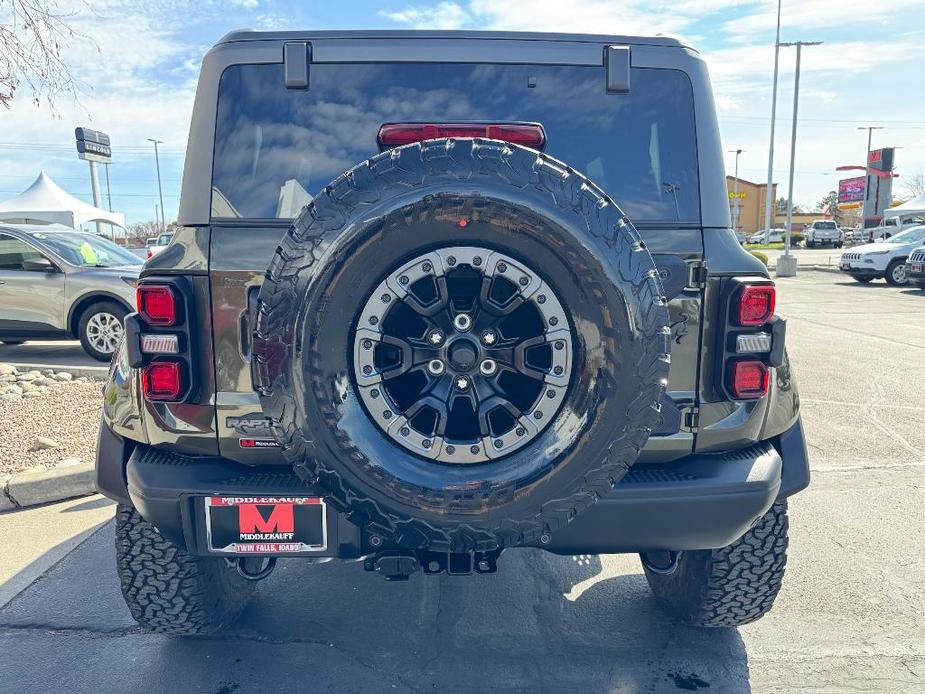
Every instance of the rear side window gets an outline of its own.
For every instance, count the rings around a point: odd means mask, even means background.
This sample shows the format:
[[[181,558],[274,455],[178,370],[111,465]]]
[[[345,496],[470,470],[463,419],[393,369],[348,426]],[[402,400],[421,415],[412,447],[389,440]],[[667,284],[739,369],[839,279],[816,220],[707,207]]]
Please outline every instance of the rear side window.
[[[284,89],[283,65],[244,65],[227,68],[220,82],[214,159],[212,217],[291,218],[326,184],[359,162],[378,153],[376,137],[380,126],[387,122],[529,121],[542,123],[548,140],[544,151],[578,169],[602,187],[635,222],[695,222],[699,220],[698,185],[692,87],[685,73],[674,70],[633,68],[629,94],[606,94],[603,68],[582,66],[409,63],[379,63],[371,64],[312,64],[309,91]]]

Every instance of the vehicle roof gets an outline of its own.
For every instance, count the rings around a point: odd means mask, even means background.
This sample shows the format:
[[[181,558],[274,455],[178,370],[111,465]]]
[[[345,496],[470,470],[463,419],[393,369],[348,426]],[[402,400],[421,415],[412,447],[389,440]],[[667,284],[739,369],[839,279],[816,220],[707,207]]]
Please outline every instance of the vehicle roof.
[[[284,31],[258,31],[250,29],[242,29],[230,32],[221,38],[216,45],[238,42],[284,40],[337,39],[393,38],[450,39],[468,39],[598,43],[603,44],[663,46],[692,48],[690,45],[675,37],[661,35],[653,36],[645,36],[543,32],[473,31],[390,30],[349,30],[327,31],[302,30]]]

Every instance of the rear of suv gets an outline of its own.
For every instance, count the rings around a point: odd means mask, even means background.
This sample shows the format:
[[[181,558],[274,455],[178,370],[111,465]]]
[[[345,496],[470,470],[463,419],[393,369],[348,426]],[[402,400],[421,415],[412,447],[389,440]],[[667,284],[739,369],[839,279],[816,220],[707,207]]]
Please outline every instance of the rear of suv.
[[[239,616],[253,588],[281,558],[361,560],[363,568],[394,581],[414,575],[494,573],[501,552],[531,546],[562,555],[639,552],[649,585],[665,608],[685,621],[706,626],[742,625],[766,613],[780,589],[787,547],[787,499],[809,483],[797,388],[785,350],[785,321],[775,314],[775,288],[763,264],[741,249],[730,227],[720,143],[706,66],[696,52],[672,39],[538,34],[402,32],[238,33],[223,38],[204,59],[194,108],[176,236],[166,250],[147,262],[106,389],[97,461],[98,489],[119,502],[116,549],[123,594],[134,617],[148,629],[175,634],[214,632]]]

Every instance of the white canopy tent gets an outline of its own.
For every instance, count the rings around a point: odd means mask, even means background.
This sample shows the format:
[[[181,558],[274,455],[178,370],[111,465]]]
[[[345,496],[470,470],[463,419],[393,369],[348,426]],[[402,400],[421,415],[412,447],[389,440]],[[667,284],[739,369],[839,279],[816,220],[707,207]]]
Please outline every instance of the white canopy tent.
[[[60,224],[77,229],[82,223],[98,221],[106,222],[122,228],[126,225],[124,213],[116,213],[95,207],[69,194],[57,185],[43,170],[30,187],[20,194],[0,204],[0,221],[19,223],[33,223]]]
[[[911,217],[925,216],[925,192],[915,198],[895,207],[889,208],[884,211],[884,217],[899,217],[903,218],[913,216]]]

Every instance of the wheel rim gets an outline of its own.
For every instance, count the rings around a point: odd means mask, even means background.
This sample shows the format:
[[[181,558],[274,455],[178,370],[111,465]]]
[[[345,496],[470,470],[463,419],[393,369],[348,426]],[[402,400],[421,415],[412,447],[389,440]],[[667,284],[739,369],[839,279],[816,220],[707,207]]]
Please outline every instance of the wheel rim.
[[[396,268],[372,291],[361,312],[354,338],[354,374],[364,403],[374,423],[397,444],[424,457],[448,463],[478,463],[501,457],[533,441],[554,418],[562,405],[570,381],[573,345],[572,334],[561,302],[546,282],[526,264],[485,248],[469,246],[446,248],[422,255]]]
[[[892,276],[894,280],[898,283],[904,283],[906,280],[906,268],[905,264],[897,264],[892,271]]]
[[[86,338],[91,347],[100,353],[107,354],[113,353],[123,335],[123,328],[120,320],[113,314],[106,312],[100,312],[92,315],[87,322],[86,331]]]

